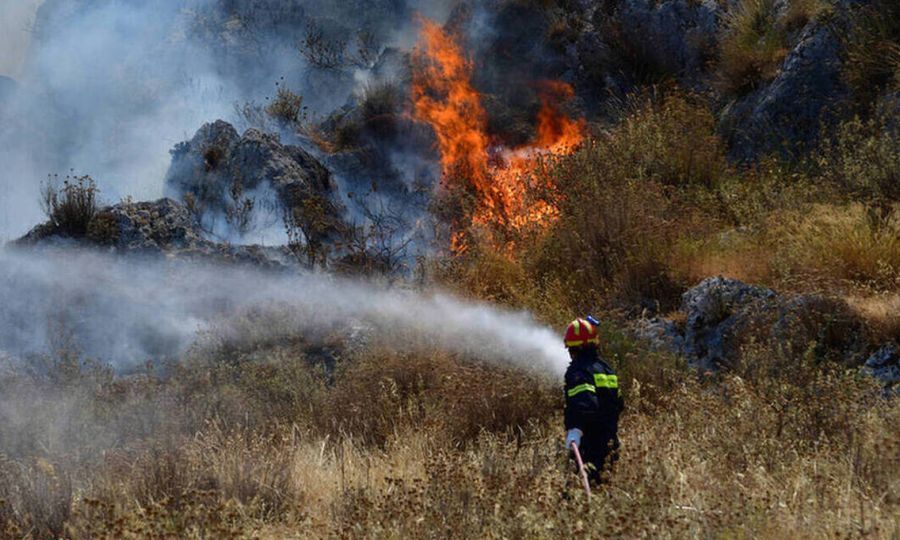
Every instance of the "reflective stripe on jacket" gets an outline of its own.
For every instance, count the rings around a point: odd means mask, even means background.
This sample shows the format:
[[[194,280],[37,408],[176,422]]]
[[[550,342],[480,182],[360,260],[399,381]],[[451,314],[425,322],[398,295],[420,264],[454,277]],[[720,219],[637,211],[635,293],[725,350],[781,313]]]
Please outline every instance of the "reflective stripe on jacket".
[[[565,374],[565,393],[566,397],[565,416],[565,429],[579,428],[586,434],[595,433],[607,433],[614,435],[616,430],[619,416],[624,406],[617,376],[609,365],[595,353],[587,358],[577,358],[572,361]]]

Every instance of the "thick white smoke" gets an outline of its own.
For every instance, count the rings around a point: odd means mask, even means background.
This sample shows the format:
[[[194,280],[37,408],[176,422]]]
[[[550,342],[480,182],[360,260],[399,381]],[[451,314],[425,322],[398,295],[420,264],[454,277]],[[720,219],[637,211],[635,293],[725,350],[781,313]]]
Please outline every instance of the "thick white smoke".
[[[175,357],[186,350],[203,331],[226,322],[229,317],[252,310],[276,309],[290,314],[290,331],[305,335],[354,325],[366,327],[370,332],[412,333],[428,344],[488,361],[542,371],[559,377],[568,361],[559,334],[535,322],[528,313],[507,311],[443,294],[426,294],[319,274],[275,274],[247,268],[197,265],[160,259],[126,258],[63,250],[21,251],[4,250],[0,252],[0,350],[17,357],[47,352],[63,342],[77,346],[84,354],[124,370],[161,357]]]
[[[17,80],[12,96],[0,91],[0,242],[24,234],[40,217],[38,190],[48,174],[92,174],[108,202],[127,196],[140,200],[157,198],[164,192],[163,178],[170,161],[169,150],[179,142],[189,139],[203,123],[221,119],[238,122],[236,107],[248,102],[264,103],[279,80],[303,95],[315,116],[322,118],[345,103],[357,83],[352,74],[310,69],[297,48],[310,23],[339,28],[345,35],[369,28],[379,33],[385,46],[411,39],[415,11],[442,18],[449,12],[450,0],[386,0],[353,3],[347,0],[269,0],[243,3],[224,0],[44,0],[34,15],[34,0],[0,0],[0,65]]]

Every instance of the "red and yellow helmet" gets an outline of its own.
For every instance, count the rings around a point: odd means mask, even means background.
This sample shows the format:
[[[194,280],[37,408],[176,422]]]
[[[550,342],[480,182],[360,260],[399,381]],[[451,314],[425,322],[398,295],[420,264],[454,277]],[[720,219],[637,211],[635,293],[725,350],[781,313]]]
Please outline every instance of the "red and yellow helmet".
[[[566,329],[564,339],[566,347],[570,348],[583,346],[587,344],[599,345],[599,334],[597,325],[593,324],[586,319],[578,318],[570,323]]]

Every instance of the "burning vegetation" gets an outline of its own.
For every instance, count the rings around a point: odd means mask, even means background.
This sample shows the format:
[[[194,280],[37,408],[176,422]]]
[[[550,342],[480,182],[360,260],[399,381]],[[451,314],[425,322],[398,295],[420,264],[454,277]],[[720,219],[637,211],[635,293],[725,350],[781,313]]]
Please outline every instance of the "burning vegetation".
[[[535,138],[525,146],[509,147],[488,135],[487,118],[481,96],[471,83],[474,64],[454,37],[433,22],[423,19],[420,42],[414,52],[413,86],[414,118],[432,127],[437,139],[444,186],[460,187],[474,195],[474,204],[466,216],[458,216],[452,226],[451,251],[458,254],[467,251],[471,228],[485,230],[497,246],[511,243],[510,234],[527,229],[544,227],[558,216],[556,186],[546,178],[532,174],[542,157],[565,155],[575,150],[585,137],[586,123],[583,119],[574,120],[563,114],[559,104],[575,96],[572,87],[563,82],[544,81],[537,84],[542,105],[538,113]]]
[[[0,538],[481,538],[612,537],[900,538],[900,375],[900,63],[896,0],[871,0],[866,8],[816,0],[786,0],[775,17],[769,1],[612,0],[603,2],[467,2],[443,24],[418,19],[418,43],[410,52],[386,41],[408,14],[403,0],[360,3],[296,0],[214,1],[195,11],[213,52],[254,82],[271,79],[252,64],[301,62],[267,106],[249,102],[236,112],[241,123],[211,122],[173,152],[166,199],[99,206],[98,188],[88,176],[43,190],[47,221],[0,254]],[[586,312],[600,318],[600,354],[616,369],[625,406],[620,432],[622,454],[608,482],[586,501],[563,444],[561,370],[568,360],[557,327]],[[108,136],[108,92],[66,92],[70,84],[35,94],[101,101],[73,116],[47,101],[48,111],[79,133]],[[233,244],[204,229],[220,222],[227,233],[248,224],[284,226],[284,247]],[[96,15],[77,17],[47,1],[41,9],[79,30],[96,27]],[[821,123],[819,104],[852,114]],[[114,169],[92,171],[108,197]],[[164,123],[168,117],[141,117],[134,131]],[[65,136],[57,153],[82,156]],[[833,34],[836,21],[848,24],[846,44]],[[134,20],[134,3],[120,2],[122,14]],[[370,30],[356,16],[379,20]]]

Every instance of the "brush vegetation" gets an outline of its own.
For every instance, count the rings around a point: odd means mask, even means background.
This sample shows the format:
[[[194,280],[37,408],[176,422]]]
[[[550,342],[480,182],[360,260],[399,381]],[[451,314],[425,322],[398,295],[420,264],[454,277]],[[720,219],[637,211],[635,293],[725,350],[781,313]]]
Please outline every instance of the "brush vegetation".
[[[66,351],[45,359],[42,371],[4,374],[0,381],[0,479],[0,532],[10,538],[340,538],[634,536],[797,537],[855,536],[888,537],[896,534],[899,402],[880,399],[880,388],[835,366],[818,364],[811,351],[788,357],[780,348],[748,346],[733,371],[701,379],[687,374],[678,359],[647,352],[607,327],[604,353],[617,361],[629,405],[622,424],[623,453],[610,485],[598,490],[588,505],[560,445],[561,393],[555,381],[420,347],[416,354],[398,353],[387,343],[372,343],[363,354],[348,353],[329,366],[301,339],[232,348],[213,338],[163,375],[150,371],[123,379]],[[389,341],[416,338],[398,335]]]
[[[849,120],[800,163],[766,159],[750,167],[731,164],[704,98],[669,89],[631,100],[610,128],[598,132],[570,156],[543,159],[533,174],[550,177],[558,189],[546,194],[559,208],[559,217],[542,231],[507,232],[507,248],[496,249],[474,228],[466,255],[429,260],[425,280],[465,295],[532,310],[544,321],[558,325],[587,309],[604,317],[603,352],[620,373],[627,407],[621,426],[622,454],[610,481],[587,503],[561,445],[562,395],[558,380],[441,351],[401,331],[373,342],[334,336],[322,345],[294,335],[271,340],[272,321],[251,312],[200,337],[186,357],[122,377],[82,357],[62,339],[54,355],[33,358],[28,370],[5,365],[0,371],[0,535],[13,538],[396,538],[721,537],[820,538],[837,536],[890,538],[900,534],[899,404],[835,353],[862,320],[878,340],[900,339],[896,297],[900,286],[900,211],[892,180],[897,178],[896,134],[876,118]],[[732,364],[718,373],[695,373],[680,358],[648,350],[621,331],[621,316],[635,309],[665,313],[677,309],[682,291],[712,273],[773,285],[786,292],[829,292],[816,311],[826,318],[799,317],[776,339],[748,331]]]
[[[462,256],[434,256],[421,264],[424,285],[533,312],[541,321],[558,326],[589,311],[603,318],[602,352],[619,372],[626,405],[620,431],[623,452],[609,483],[587,503],[561,443],[563,398],[559,380],[442,351],[403,331],[372,341],[334,335],[325,343],[309,343],[302,335],[271,339],[273,321],[254,313],[237,314],[239,333],[211,330],[181,359],[124,376],[81,356],[63,338],[54,354],[32,358],[27,370],[0,360],[0,538],[696,538],[895,538],[900,536],[900,403],[836,352],[861,323],[873,344],[900,340],[900,134],[890,108],[878,107],[878,95],[897,89],[896,1],[879,0],[856,11],[853,31],[845,33],[844,80],[862,99],[857,115],[827,129],[818,144],[803,156],[761,158],[750,165],[730,162],[711,100],[667,85],[628,98],[572,155],[542,158],[532,173],[544,190],[528,195],[551,202],[560,212],[543,227],[496,231],[473,225],[464,231],[470,245]],[[689,369],[682,358],[649,350],[622,331],[626,320],[640,314],[665,314],[678,321],[681,294],[709,275],[723,275],[772,287],[785,294],[818,293],[824,299],[777,338],[748,329],[730,366],[715,374]],[[729,12],[716,64],[720,85],[728,96],[744,95],[777,76],[793,33],[832,9],[825,0],[793,0],[780,10],[772,0],[739,0]],[[110,235],[116,224],[97,212],[94,184],[81,178],[45,195],[51,223],[69,235]],[[355,148],[362,138],[394,134],[403,99],[394,85],[372,85],[361,95],[362,117],[347,122],[325,146],[335,151]],[[451,184],[434,214],[454,226],[470,221],[474,201]],[[282,86],[265,112],[286,125],[304,121],[301,97]],[[305,43],[309,61],[326,70],[336,53],[311,32]],[[289,238],[302,238],[322,217],[315,210],[286,220]],[[294,240],[295,253],[315,264],[323,254]],[[658,82],[657,67],[647,64],[646,80]],[[628,49],[631,58],[642,59],[647,51]]]
[[[852,325],[862,319],[879,339],[900,339],[896,295],[900,287],[900,211],[894,185],[898,170],[896,133],[877,117],[848,120],[802,162],[764,160],[751,167],[730,164],[706,100],[669,89],[629,101],[612,127],[598,132],[570,156],[544,159],[533,173],[552,178],[560,216],[545,230],[508,233],[507,249],[496,249],[475,229],[466,255],[430,260],[426,279],[464,294],[530,310],[552,325],[589,310],[604,315],[603,351],[621,374],[627,409],[621,426],[622,456],[610,482],[587,504],[560,444],[562,395],[557,380],[440,351],[406,333],[359,344],[337,336],[323,346],[300,337],[267,338],[272,321],[250,312],[221,332],[201,336],[191,352],[171,364],[122,377],[82,357],[63,340],[55,355],[33,359],[30,370],[0,369],[0,532],[14,538],[336,537],[521,537],[598,536],[621,537],[890,537],[898,535],[900,403],[833,354],[856,328],[838,326],[823,334],[822,320],[800,317],[776,340],[748,333],[731,367],[716,374],[695,374],[679,358],[649,351],[619,331],[619,316],[635,308],[665,313],[677,309],[681,293],[703,276],[723,274],[771,285],[788,292],[825,292],[841,298],[819,309]],[[86,206],[64,190],[56,205]]]

